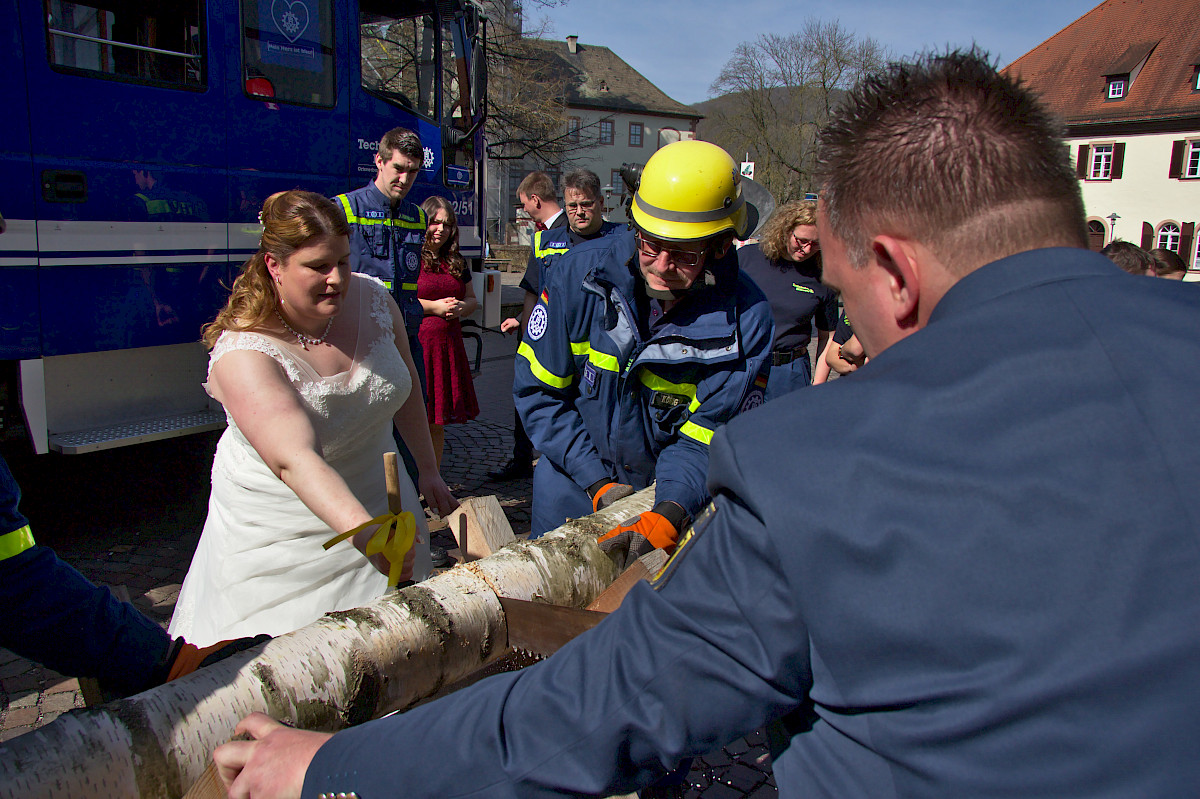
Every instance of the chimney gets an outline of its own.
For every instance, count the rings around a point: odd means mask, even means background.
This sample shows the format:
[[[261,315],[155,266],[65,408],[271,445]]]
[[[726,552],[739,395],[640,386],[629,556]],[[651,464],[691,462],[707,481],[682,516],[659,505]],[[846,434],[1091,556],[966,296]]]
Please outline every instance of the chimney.
[[[576,54],[577,52],[578,35],[568,35],[566,38],[568,50],[570,54]]]

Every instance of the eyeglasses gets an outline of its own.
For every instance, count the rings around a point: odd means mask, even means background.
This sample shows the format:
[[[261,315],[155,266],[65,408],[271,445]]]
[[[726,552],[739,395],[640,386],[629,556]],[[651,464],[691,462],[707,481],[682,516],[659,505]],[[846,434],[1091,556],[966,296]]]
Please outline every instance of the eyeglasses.
[[[800,249],[820,249],[819,241],[815,239],[804,239],[800,238],[793,232],[791,235],[791,240],[794,246]]]
[[[587,200],[589,201],[583,201],[567,203],[565,205],[566,212],[577,212],[581,210],[589,210],[593,209],[595,205],[595,201]]]
[[[638,251],[650,257],[655,258],[665,251],[669,260],[675,264],[689,267],[696,266],[701,263],[707,253],[707,248],[697,251],[679,250],[664,247],[656,242],[645,239],[639,231],[636,236]]]

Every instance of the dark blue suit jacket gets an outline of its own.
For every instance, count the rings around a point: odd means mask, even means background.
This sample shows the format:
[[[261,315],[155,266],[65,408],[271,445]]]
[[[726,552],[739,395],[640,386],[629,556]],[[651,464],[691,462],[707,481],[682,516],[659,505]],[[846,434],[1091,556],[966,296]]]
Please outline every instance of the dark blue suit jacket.
[[[730,422],[713,440],[709,482],[715,502],[654,587],[635,588],[618,613],[541,665],[492,678],[441,701],[339,734],[319,751],[306,776],[305,797],[324,791],[357,791],[359,796],[499,797],[618,792],[649,782],[686,755],[705,753],[769,721],[786,728],[773,764],[782,797],[1175,797],[1195,794],[1200,779],[1200,493],[1193,487],[1200,463],[1200,286],[1126,275],[1099,256],[1078,249],[1032,251],[988,265],[962,279],[939,304],[925,329],[892,346],[851,377],[781,398]],[[819,482],[811,478],[814,456],[840,452]]]

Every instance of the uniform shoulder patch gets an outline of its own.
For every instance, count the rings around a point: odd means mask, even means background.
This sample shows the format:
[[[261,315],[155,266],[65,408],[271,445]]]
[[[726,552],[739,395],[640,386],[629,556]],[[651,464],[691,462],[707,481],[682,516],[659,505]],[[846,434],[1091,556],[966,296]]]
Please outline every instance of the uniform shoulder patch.
[[[658,590],[665,586],[674,572],[690,550],[690,545],[702,535],[718,512],[718,508],[711,500],[703,511],[698,515],[692,525],[684,534],[677,545],[674,552],[658,573],[651,578],[651,585],[654,590]]]
[[[535,306],[530,315],[527,326],[527,331],[529,338],[533,341],[539,341],[544,335],[548,327],[548,318],[546,309],[544,305],[539,303]]]

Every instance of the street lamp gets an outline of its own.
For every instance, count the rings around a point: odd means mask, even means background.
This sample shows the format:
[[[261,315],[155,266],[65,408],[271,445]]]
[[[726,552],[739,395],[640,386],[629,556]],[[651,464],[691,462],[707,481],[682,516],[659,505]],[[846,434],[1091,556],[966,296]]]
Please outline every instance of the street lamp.
[[[1121,218],[1119,215],[1114,212],[1106,217],[1110,222],[1110,234],[1111,236],[1110,241],[1116,240],[1115,231],[1115,225],[1117,220]]]

